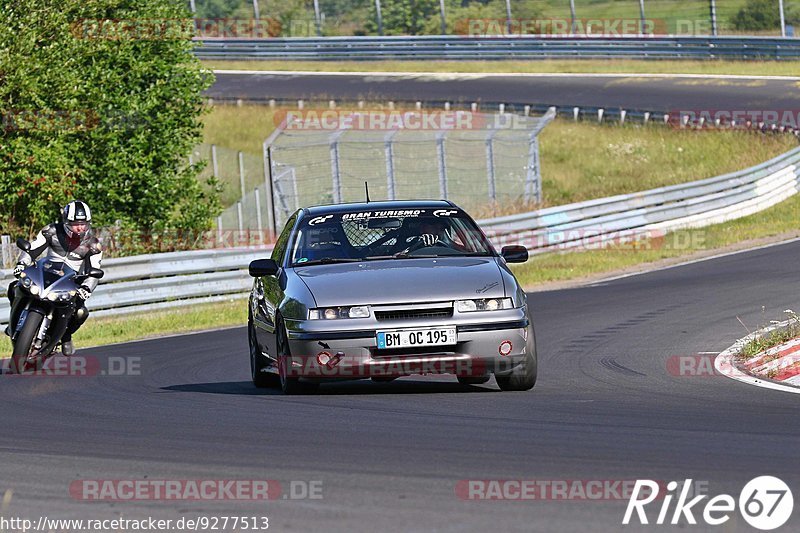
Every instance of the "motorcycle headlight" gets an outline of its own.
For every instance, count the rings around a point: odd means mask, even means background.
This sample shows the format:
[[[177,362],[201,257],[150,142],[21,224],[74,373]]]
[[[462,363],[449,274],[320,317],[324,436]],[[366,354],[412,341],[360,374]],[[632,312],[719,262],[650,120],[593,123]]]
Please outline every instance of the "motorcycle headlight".
[[[59,295],[59,294],[55,292],[51,292],[47,295],[47,299],[51,301],[55,301],[58,299]]]
[[[512,298],[494,298],[492,299],[459,300],[455,302],[456,311],[460,313],[480,311],[492,311],[496,310],[509,309],[513,308]]]
[[[352,307],[335,307],[312,309],[309,310],[309,320],[324,320],[354,318],[368,318],[370,315],[369,306],[354,306]]]
[[[41,292],[40,291],[39,287],[35,285],[31,285],[29,288],[29,292],[33,295],[37,295]]]
[[[30,288],[33,282],[32,281],[29,277],[25,277],[20,280],[21,285],[26,289]]]

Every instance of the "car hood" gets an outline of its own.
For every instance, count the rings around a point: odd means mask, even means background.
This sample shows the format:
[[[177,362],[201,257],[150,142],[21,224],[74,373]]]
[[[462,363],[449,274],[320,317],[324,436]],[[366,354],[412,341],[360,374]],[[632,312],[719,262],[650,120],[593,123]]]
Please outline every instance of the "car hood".
[[[459,299],[501,297],[506,294],[500,269],[494,257],[460,257],[454,258],[385,260],[303,267],[295,267],[295,273],[306,283],[319,307],[373,304],[386,304],[443,301]]]

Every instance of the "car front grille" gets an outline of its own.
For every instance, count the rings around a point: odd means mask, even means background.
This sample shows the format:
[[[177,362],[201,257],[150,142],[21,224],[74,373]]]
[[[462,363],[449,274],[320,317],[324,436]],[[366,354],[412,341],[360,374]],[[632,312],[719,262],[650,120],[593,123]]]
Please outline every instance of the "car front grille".
[[[384,311],[375,310],[375,316],[378,321],[406,320],[411,319],[431,319],[450,318],[453,314],[453,307],[443,307],[441,308],[413,309]]]

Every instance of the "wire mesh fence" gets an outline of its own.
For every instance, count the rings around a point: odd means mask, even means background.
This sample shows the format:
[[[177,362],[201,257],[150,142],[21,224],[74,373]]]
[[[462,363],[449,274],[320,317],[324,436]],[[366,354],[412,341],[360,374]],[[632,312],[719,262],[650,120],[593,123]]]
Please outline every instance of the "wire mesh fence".
[[[428,129],[409,129],[401,127],[360,129],[352,126],[362,118],[358,112],[339,114],[335,128],[298,127],[291,117],[265,142],[263,153],[259,156],[203,145],[194,151],[191,158],[207,159],[206,176],[214,175],[228,183],[224,198],[227,206],[216,223],[220,229],[273,232],[281,227],[291,213],[304,206],[365,200],[365,182],[372,200],[419,199],[449,199],[479,216],[502,215],[509,205],[535,207],[541,199],[541,171],[539,161],[538,133],[554,117],[555,111],[550,109],[544,116],[530,117],[508,114],[484,114],[461,111],[436,114],[438,122],[430,121],[426,125],[439,125]],[[455,122],[459,113],[469,114],[469,129],[446,128],[447,116]],[[400,125],[408,126],[412,120],[423,121],[423,112],[404,111]],[[233,188],[231,176],[238,176],[238,187]]]

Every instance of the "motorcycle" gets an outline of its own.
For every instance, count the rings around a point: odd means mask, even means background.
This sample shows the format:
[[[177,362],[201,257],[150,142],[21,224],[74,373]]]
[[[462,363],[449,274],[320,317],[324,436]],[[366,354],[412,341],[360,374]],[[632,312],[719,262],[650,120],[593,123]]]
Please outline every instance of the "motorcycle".
[[[43,368],[44,362],[53,355],[55,349],[59,345],[73,315],[78,310],[77,297],[79,285],[89,277],[100,279],[105,274],[101,269],[91,268],[80,274],[61,261],[48,257],[40,259],[20,273],[15,289],[14,309],[18,310],[19,315],[11,331],[11,339],[13,347],[10,368],[11,373],[20,373]],[[18,248],[26,252],[30,251],[30,243],[20,237],[16,242]]]

